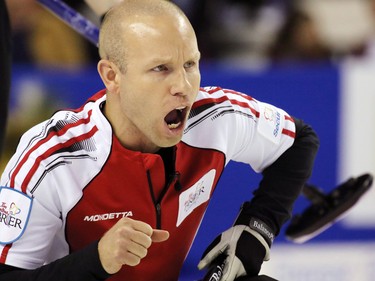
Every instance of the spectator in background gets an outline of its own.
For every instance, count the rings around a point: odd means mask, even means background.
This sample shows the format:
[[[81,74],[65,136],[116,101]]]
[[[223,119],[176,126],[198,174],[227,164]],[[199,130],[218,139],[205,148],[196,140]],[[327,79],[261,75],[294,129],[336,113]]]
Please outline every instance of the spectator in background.
[[[1,66],[0,77],[1,81],[0,140],[2,151],[0,165],[0,171],[14,152],[20,136],[22,132],[49,116],[58,108],[65,106],[53,94],[56,89],[48,88],[37,79],[30,79],[26,76],[12,88],[13,95],[12,106],[9,110],[9,117],[6,121],[8,98],[7,93],[10,89],[10,68],[11,62],[18,64],[27,64],[32,66],[73,70],[86,66],[98,58],[97,48],[83,38],[78,33],[38,4],[36,0],[0,0],[2,4],[7,6],[9,13],[9,21],[7,22],[6,10],[1,7],[0,14],[0,27],[1,37],[0,46]],[[63,1],[82,12],[83,0],[79,1]],[[12,59],[10,55],[10,47],[12,43]],[[13,32],[10,33],[10,26]]]
[[[364,43],[363,52],[359,55],[375,60],[375,0],[369,0],[370,10],[372,18],[373,31],[366,42]]]
[[[333,62],[340,61],[348,55],[360,54],[364,52],[366,43],[373,32],[373,20],[370,11],[370,1],[365,1],[349,0],[345,1],[335,0],[328,1],[320,0],[296,0],[291,3],[290,9],[286,14],[286,19],[279,31],[275,41],[271,45],[269,49],[269,57],[272,62],[305,62],[328,61]]]
[[[64,23],[39,6],[35,0],[6,0],[8,6],[10,19],[13,32],[14,57],[13,61],[16,63],[31,63],[40,66],[77,68],[85,65],[91,62],[91,53],[87,42],[76,32],[69,27]]]
[[[279,24],[280,19],[284,13],[287,0],[179,0],[173,0],[187,15],[191,21],[197,33],[198,42],[203,56],[206,60],[224,61],[243,66],[251,64],[256,64],[263,59],[265,47],[273,36],[273,31]]]
[[[297,62],[295,61],[306,62],[328,60],[332,57],[332,51],[323,43],[318,34],[317,28],[314,21],[308,14],[301,10],[293,7],[292,9],[287,15],[285,23],[279,32],[274,43],[270,46],[269,55],[270,60],[274,62]]]

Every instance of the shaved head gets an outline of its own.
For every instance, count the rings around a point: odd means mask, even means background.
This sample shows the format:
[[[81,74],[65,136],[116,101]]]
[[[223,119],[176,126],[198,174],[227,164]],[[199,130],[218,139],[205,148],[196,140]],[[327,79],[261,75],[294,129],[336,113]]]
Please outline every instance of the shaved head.
[[[110,60],[118,66],[122,72],[126,72],[127,48],[127,36],[129,32],[137,33],[141,36],[142,30],[146,31],[148,19],[162,18],[163,19],[169,18],[172,22],[191,26],[189,21],[183,12],[174,4],[165,0],[123,0],[118,4],[111,8],[106,14],[101,25],[99,39],[99,54],[102,59]]]
[[[200,83],[200,72],[199,68],[200,54],[195,33],[189,21],[182,11],[171,2],[164,0],[124,0],[117,5],[110,9],[103,20],[99,37],[99,50],[101,58],[96,67],[107,90],[104,113],[111,124],[114,132],[124,147],[132,150],[153,153],[157,151],[162,147],[169,147],[175,145],[181,140],[190,110],[199,91]]]

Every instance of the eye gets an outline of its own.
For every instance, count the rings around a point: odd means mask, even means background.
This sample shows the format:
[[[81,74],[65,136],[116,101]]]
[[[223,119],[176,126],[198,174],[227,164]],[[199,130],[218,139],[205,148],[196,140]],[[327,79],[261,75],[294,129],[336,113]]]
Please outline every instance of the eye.
[[[166,71],[168,70],[167,66],[163,65],[159,65],[155,67],[152,69],[152,70],[156,72],[161,72]]]
[[[184,64],[184,68],[191,68],[195,66],[196,64],[197,63],[193,61],[189,61]]]

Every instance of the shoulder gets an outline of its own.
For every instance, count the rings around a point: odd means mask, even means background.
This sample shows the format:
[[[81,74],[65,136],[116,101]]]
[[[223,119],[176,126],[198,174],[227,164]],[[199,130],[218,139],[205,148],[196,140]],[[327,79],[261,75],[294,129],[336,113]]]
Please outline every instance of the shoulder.
[[[111,130],[110,126],[100,111],[100,105],[105,99],[105,95],[95,96],[78,109],[72,110],[61,110],[57,112],[49,119],[29,129],[21,138],[16,152],[11,159],[6,167],[2,178],[2,182],[7,181],[10,186],[23,186],[22,191],[29,187],[38,184],[37,182],[50,175],[57,168],[64,171],[71,170],[75,167],[75,162],[104,162],[100,159],[105,159],[109,153],[111,140]],[[82,167],[90,167],[84,164]]]
[[[48,119],[36,125],[23,134],[20,143],[26,150],[30,150],[44,148],[46,147],[60,149],[63,147],[69,147],[74,143],[78,143],[84,139],[89,139],[98,131],[98,127],[97,123],[100,98],[96,98],[94,99],[89,99],[84,105],[77,109],[66,109],[57,111]]]
[[[204,120],[220,120],[221,125],[226,124],[234,126],[233,119],[253,119],[259,117],[259,110],[258,101],[248,95],[234,90],[211,86],[207,87],[201,88],[193,105],[189,117],[189,125],[196,124],[197,118],[200,124]]]
[[[256,108],[257,100],[248,95],[241,92],[230,89],[223,88],[215,86],[210,86],[201,88],[198,94],[195,102],[192,109],[200,108],[204,108],[216,106],[235,106],[239,110],[249,110],[255,114],[256,114]]]
[[[255,121],[259,115],[257,101],[245,94],[234,90],[217,87],[205,87],[200,89],[195,102],[192,107],[188,120],[187,125],[184,131],[183,141],[193,146],[214,149],[222,152],[228,156],[227,158],[230,159],[232,151],[236,149],[241,149],[241,144],[235,140],[240,139],[244,139],[251,135],[255,125]]]

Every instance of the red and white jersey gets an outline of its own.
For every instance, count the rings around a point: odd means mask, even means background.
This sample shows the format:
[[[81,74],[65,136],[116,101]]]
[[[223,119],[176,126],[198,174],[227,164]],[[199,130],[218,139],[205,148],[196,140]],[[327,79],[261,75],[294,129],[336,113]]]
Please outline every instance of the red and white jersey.
[[[129,217],[169,231],[171,236],[166,242],[152,244],[147,255],[137,267],[123,266],[121,271],[108,280],[177,280],[180,270],[201,222],[211,196],[226,165],[231,160],[247,163],[258,173],[272,163],[293,144],[295,133],[294,121],[285,111],[268,104],[260,102],[244,94],[215,87],[207,87],[200,90],[189,117],[182,140],[175,148],[175,170],[179,177],[180,188],[175,188],[176,177],[166,183],[164,163],[160,155],[136,152],[124,148],[113,134],[111,126],[101,110],[106,98],[104,90],[96,94],[77,110],[64,110],[56,113],[48,120],[35,126],[23,135],[16,152],[6,167],[1,177],[0,202],[0,263],[27,269],[33,269],[74,252],[97,240],[122,217]],[[163,275],[158,275],[162,267]]]

